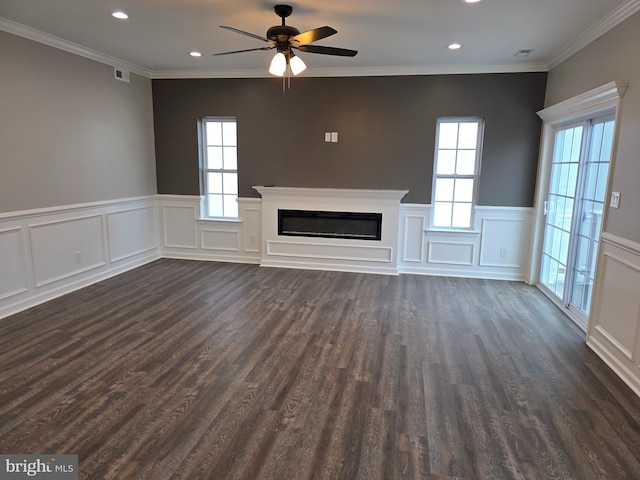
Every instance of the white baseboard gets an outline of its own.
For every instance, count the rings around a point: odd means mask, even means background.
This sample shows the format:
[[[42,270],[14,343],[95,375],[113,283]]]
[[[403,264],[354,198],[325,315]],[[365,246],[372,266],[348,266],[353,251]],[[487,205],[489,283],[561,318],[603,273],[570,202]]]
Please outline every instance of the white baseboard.
[[[284,268],[329,271],[336,271],[356,273],[363,273],[398,276],[399,272],[396,268],[389,267],[341,263],[319,263],[311,261],[302,261],[298,262],[289,260],[283,261],[271,259],[263,259],[260,263],[261,267]]]

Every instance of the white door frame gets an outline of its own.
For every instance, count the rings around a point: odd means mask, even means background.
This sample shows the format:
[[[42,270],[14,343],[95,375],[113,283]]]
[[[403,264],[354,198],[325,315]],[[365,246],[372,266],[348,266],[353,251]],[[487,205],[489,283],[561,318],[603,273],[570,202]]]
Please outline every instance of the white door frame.
[[[608,181],[606,190],[605,199],[610,197],[612,175],[616,151],[619,114],[618,105],[628,86],[628,82],[614,81],[592,90],[537,112],[543,122],[534,206],[534,219],[531,254],[528,283],[536,286],[539,282],[540,264],[545,226],[544,209],[544,203],[548,196],[548,190],[553,156],[556,126],[575,120],[586,119],[603,113],[609,110],[615,110],[615,129]],[[602,222],[604,232],[608,215],[608,209],[605,209]]]

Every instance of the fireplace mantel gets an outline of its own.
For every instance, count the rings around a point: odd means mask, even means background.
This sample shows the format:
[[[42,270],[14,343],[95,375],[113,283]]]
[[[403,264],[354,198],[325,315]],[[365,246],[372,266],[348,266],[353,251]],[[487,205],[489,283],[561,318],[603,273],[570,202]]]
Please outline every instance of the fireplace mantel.
[[[397,261],[400,200],[408,191],[399,190],[345,189],[253,186],[262,195],[262,217],[261,226],[262,250],[261,266],[363,272],[398,275]],[[357,239],[278,236],[278,209],[364,213],[382,213],[382,230],[381,239],[376,241]]]
[[[263,199],[267,196],[292,197],[297,199],[302,198],[334,199],[338,198],[349,199],[357,199],[379,201],[391,201],[398,202],[409,192],[406,190],[395,190],[353,189],[319,188],[284,187],[266,186],[254,186],[253,188],[261,194]]]

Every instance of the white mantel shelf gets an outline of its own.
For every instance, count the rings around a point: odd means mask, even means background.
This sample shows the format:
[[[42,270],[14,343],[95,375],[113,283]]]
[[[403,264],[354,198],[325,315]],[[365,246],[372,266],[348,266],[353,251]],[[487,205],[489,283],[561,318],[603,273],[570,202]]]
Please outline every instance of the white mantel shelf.
[[[262,218],[261,225],[262,250],[261,266],[347,271],[398,275],[398,242],[400,201],[408,191],[397,190],[347,189],[253,186],[262,195]],[[382,238],[378,241],[355,239],[304,237],[295,237],[278,235],[278,209],[380,213],[382,217]]]
[[[399,202],[408,192],[408,190],[391,190],[361,189],[314,188],[290,187],[260,186],[254,186],[252,187],[263,196],[268,195],[277,195],[283,197],[311,197],[322,198],[330,197],[334,198],[338,197],[383,200],[395,200]]]

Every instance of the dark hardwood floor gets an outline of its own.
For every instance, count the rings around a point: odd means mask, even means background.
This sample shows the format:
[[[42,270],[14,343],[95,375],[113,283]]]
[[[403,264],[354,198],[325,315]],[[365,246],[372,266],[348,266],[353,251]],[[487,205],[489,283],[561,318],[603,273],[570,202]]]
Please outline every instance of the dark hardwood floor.
[[[640,479],[640,400],[585,346],[583,336],[537,289],[520,283],[403,275],[399,277],[345,273],[272,269],[248,265],[161,260],[0,321],[0,453],[78,453],[81,479],[397,479]]]

